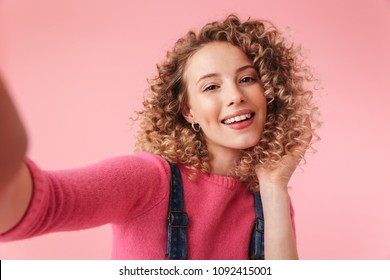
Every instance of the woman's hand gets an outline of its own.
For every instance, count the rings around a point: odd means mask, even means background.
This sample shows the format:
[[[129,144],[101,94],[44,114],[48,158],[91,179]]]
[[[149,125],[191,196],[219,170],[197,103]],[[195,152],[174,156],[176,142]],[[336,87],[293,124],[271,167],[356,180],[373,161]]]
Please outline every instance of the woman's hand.
[[[265,168],[261,166],[257,167],[256,172],[260,185],[260,190],[269,186],[285,188],[290,180],[293,174],[303,157],[306,147],[301,146],[296,148],[293,152],[283,157],[277,167],[273,168]]]
[[[307,132],[304,136],[301,144],[293,149],[293,151],[283,157],[277,167],[270,169],[265,168],[261,166],[257,167],[256,172],[260,185],[260,191],[262,187],[274,186],[272,187],[287,187],[289,181],[300,162],[302,160],[307,149],[308,148],[312,138],[311,134]],[[307,119],[304,124],[310,132],[311,128],[309,119]]]
[[[21,120],[13,103],[9,94],[6,86],[2,79],[1,72],[0,74],[0,150],[0,188],[12,179],[15,173],[17,173],[24,157],[27,147],[27,138],[25,130]]]
[[[21,120],[13,103],[8,92],[7,88],[3,82],[0,74],[0,233],[5,232],[15,226],[22,217],[28,207],[32,194],[32,185],[30,173],[23,162],[27,147],[27,138],[25,130]]]
[[[283,157],[277,167],[270,169],[265,168],[261,166],[257,167],[256,172],[259,182],[263,208],[265,227],[265,259],[298,259],[298,254],[296,245],[292,219],[290,211],[291,207],[290,197],[287,190],[287,186],[292,175],[301,161],[308,146],[311,140],[311,134],[304,138],[302,145],[298,146],[290,153]],[[307,120],[306,124],[310,129],[310,124]]]

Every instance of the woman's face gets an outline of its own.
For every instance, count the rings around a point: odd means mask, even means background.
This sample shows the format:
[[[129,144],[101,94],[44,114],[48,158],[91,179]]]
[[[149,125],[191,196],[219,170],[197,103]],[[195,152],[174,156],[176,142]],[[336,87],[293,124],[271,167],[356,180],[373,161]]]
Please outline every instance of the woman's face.
[[[213,42],[207,44],[188,59],[184,75],[184,79],[187,86],[188,96],[188,104],[182,112],[187,121],[191,123],[198,123],[202,129],[209,153],[214,156],[231,154],[238,155],[240,150],[255,146],[262,136],[266,115],[266,100],[263,88],[257,73],[251,62],[240,48],[225,42]]]

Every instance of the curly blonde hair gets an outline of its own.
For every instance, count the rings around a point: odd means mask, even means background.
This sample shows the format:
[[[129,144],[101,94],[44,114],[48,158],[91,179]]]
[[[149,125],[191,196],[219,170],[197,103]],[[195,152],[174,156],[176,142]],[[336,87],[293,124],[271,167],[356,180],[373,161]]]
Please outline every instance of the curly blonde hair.
[[[319,139],[314,129],[320,125],[315,116],[318,108],[312,104],[313,90],[308,86],[315,80],[309,67],[303,64],[299,48],[287,43],[275,26],[266,21],[253,20],[241,21],[234,15],[230,15],[225,20],[213,22],[204,26],[198,34],[190,31],[176,42],[172,51],[168,52],[165,61],[157,66],[158,74],[155,78],[149,81],[151,94],[144,99],[144,109],[137,114],[141,120],[140,129],[137,137],[136,150],[142,150],[157,154],[171,162],[185,164],[191,171],[191,180],[196,177],[197,172],[206,172],[210,170],[207,146],[202,136],[202,132],[196,133],[182,115],[182,111],[188,100],[186,85],[183,76],[187,60],[195,53],[205,45],[214,41],[228,42],[240,48],[252,62],[259,75],[264,88],[267,102],[267,111],[265,128],[261,140],[253,147],[243,150],[239,159],[235,164],[235,168],[231,175],[246,183],[251,191],[258,191],[258,179],[255,173],[255,167],[260,164],[268,168],[275,168],[280,162],[282,158],[295,150],[298,146],[303,147],[302,151],[311,146],[314,141]],[[304,152],[299,156],[304,157]]]

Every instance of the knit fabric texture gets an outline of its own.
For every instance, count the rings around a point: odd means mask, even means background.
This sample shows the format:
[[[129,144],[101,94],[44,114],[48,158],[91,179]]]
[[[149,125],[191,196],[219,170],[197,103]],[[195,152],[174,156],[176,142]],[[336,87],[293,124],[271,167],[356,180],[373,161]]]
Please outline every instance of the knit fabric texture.
[[[8,241],[28,238],[52,232],[79,230],[95,227],[108,223],[112,224],[113,237],[112,259],[164,259],[167,248],[167,223],[170,175],[169,164],[160,156],[141,151],[133,155],[112,158],[87,167],[60,171],[44,171],[30,160],[26,160],[33,179],[33,197],[23,218],[14,228],[0,236],[0,241]],[[195,181],[188,180],[189,172],[185,166],[179,164],[183,182],[185,210],[188,214],[189,222],[187,230],[188,259],[248,259],[248,252],[255,219],[254,197],[244,184],[234,178],[211,174],[199,173]]]

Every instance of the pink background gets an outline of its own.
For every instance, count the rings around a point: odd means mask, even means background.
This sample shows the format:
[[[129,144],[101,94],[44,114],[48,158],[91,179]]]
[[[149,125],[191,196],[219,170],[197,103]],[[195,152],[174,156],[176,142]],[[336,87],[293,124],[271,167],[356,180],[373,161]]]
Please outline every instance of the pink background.
[[[191,28],[197,28],[210,20],[221,19],[231,12],[243,17],[267,18],[287,33],[292,40],[303,45],[309,57],[308,62],[318,74],[324,88],[316,95],[322,114],[323,126],[319,132],[323,140],[317,144],[318,153],[308,155],[308,165],[293,177],[291,195],[295,206],[299,255],[304,259],[390,259],[390,198],[389,177],[390,135],[389,131],[390,109],[389,83],[390,71],[390,4],[388,0],[276,1],[212,1],[208,0],[188,1],[148,1],[88,0],[48,0],[20,1],[2,0],[0,4],[0,67],[13,93],[13,97],[26,124],[30,138],[29,155],[44,168],[56,169],[82,166],[111,156],[132,153],[135,128],[131,127],[128,118],[141,104],[142,97],[147,85],[146,79],[155,75],[155,63],[160,62],[175,40]],[[0,259],[110,259],[110,226],[77,232],[51,234],[29,240],[0,244]]]

